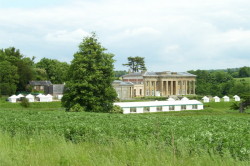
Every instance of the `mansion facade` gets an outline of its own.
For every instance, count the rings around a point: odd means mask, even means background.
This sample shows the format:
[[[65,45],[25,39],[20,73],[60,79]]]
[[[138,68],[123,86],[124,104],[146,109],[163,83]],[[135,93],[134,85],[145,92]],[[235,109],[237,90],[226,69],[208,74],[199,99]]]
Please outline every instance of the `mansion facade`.
[[[172,72],[168,71],[160,72],[153,72],[141,71],[143,72],[130,73],[123,76],[122,77],[122,81],[114,81],[113,85],[120,99],[130,99],[134,97],[155,96],[162,96],[166,97],[174,95],[191,95],[195,94],[195,87],[196,75],[191,74],[186,72]]]

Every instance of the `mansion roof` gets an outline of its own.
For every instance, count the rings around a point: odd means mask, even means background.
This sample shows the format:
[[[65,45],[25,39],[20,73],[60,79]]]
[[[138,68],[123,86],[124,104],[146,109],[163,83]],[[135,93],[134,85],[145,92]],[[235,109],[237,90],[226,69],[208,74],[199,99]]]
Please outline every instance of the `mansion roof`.
[[[174,77],[196,77],[196,75],[186,72],[175,72],[166,71],[162,72],[142,72],[130,73],[123,76],[121,77],[138,77],[142,76],[140,77],[154,76],[159,77],[157,76]]]

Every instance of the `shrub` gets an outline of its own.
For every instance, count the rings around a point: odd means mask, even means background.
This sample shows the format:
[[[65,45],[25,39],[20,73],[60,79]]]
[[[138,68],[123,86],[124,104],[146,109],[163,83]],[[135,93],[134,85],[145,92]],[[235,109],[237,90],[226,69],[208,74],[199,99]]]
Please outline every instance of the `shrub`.
[[[30,104],[28,99],[26,98],[21,98],[21,103],[20,104],[21,106],[26,108],[30,107]]]
[[[70,112],[84,112],[85,111],[84,106],[83,108],[80,104],[76,104],[70,108],[69,111]]]
[[[114,105],[112,111],[111,109],[110,113],[123,113],[123,111],[121,107],[117,105]]]

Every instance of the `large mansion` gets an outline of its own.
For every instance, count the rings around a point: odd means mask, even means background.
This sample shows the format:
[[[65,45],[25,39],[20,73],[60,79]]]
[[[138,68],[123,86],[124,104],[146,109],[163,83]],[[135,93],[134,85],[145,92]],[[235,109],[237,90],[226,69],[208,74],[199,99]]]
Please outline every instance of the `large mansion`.
[[[160,72],[150,72],[144,71],[142,72],[132,73],[122,76],[122,81],[114,81],[113,85],[120,99],[130,99],[134,97],[153,96],[161,96],[182,95],[188,95],[195,94],[195,87],[196,75],[191,74],[186,72],[172,72],[168,71]]]

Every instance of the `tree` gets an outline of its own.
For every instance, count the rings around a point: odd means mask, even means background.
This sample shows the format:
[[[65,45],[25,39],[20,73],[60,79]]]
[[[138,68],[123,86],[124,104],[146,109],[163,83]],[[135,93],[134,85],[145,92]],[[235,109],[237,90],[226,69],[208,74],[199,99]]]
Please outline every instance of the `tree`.
[[[102,47],[100,43],[96,40],[96,36],[93,32],[92,36],[84,38],[82,42],[79,46],[79,51],[74,54],[74,58],[70,66],[68,74],[69,76],[65,86],[66,90],[62,99],[62,104],[66,109],[68,111],[73,111],[82,110],[92,112],[110,112],[113,107],[113,103],[117,96],[115,91],[112,85],[114,78],[113,54],[103,52],[107,49]]]
[[[17,70],[17,67],[13,65],[11,65],[11,63],[7,61],[4,61],[0,62],[0,90],[1,94],[6,95],[10,95],[16,92],[17,86],[17,85],[19,78]]]
[[[59,84],[63,83],[67,80],[66,76],[70,65],[65,62],[61,62],[57,60],[53,59],[43,58],[36,64],[36,68],[43,69],[45,70],[47,75],[47,79],[51,81],[51,82],[55,84]]]
[[[34,69],[33,71],[34,63],[34,56],[32,59],[27,57],[25,57],[21,54],[19,50],[14,48],[15,47],[11,47],[9,48],[8,48],[0,50],[0,61],[6,61],[10,62],[13,66],[17,67],[17,69],[19,80],[17,83],[17,90],[20,91],[24,91],[28,82],[33,79]]]
[[[250,67],[243,66],[245,67],[240,68],[239,73],[239,77],[250,77]]]
[[[132,71],[133,72],[137,72],[147,70],[145,65],[144,58],[145,57],[141,57],[137,56],[135,57],[128,57],[128,62],[127,64],[123,64],[124,66],[128,66]]]

